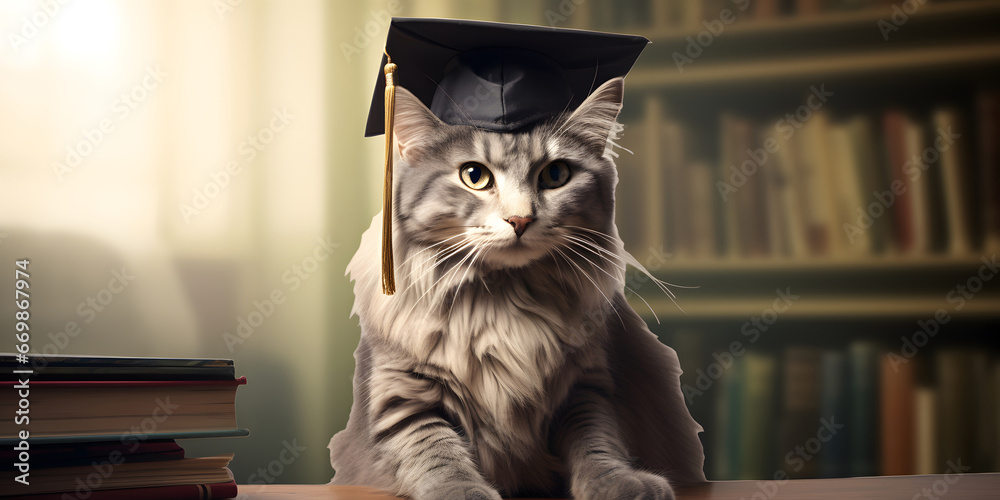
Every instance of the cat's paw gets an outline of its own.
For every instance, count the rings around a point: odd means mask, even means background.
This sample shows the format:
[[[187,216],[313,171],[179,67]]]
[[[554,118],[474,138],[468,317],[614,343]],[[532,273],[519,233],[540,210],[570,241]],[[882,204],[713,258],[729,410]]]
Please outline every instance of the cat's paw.
[[[609,472],[582,484],[577,484],[572,487],[575,500],[674,500],[673,490],[667,480],[661,476],[647,472],[624,468],[616,471]]]
[[[485,484],[477,482],[453,482],[434,488],[430,488],[421,494],[415,496],[413,500],[502,500],[500,495],[497,491]]]

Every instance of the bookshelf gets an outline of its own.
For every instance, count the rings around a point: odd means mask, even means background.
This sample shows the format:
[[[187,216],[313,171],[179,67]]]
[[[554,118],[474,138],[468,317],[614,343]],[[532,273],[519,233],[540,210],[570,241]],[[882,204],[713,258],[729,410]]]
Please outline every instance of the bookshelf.
[[[681,2],[646,0],[573,2],[569,13],[564,2],[549,0],[534,23],[641,34],[652,41],[627,79],[621,145],[636,153],[619,157],[618,226],[627,248],[662,280],[694,288],[677,290],[677,304],[634,274],[630,302],[660,338],[679,352],[684,372],[681,383],[699,388],[688,406],[705,429],[706,473],[710,479],[765,479],[780,469],[797,478],[945,472],[946,460],[964,455],[977,472],[998,470],[1000,371],[995,335],[1000,325],[1000,280],[978,278],[986,259],[1000,251],[996,214],[1000,190],[996,100],[1000,98],[1000,2],[976,0],[924,1],[885,37],[879,22],[892,22],[902,2],[880,1],[753,0],[744,11],[732,0]],[[796,471],[785,452],[809,440],[822,413],[847,421],[851,432],[812,454]],[[909,181],[902,195],[883,207],[858,244],[840,229],[871,203],[873,191],[887,189],[894,180]],[[770,137],[780,142],[731,197],[724,199],[718,185]],[[800,295],[756,341],[749,341],[740,329],[772,307],[779,289]],[[962,132],[954,149],[943,147],[917,178],[907,174],[905,161],[932,146],[941,126]],[[807,112],[790,137],[779,137],[778,121],[806,105],[813,88],[823,86],[835,94]],[[698,379],[726,356],[735,340],[746,350],[716,376]],[[890,361],[915,339],[920,345],[908,370]],[[943,310],[948,318],[928,340],[921,337],[920,327]],[[734,11],[736,20],[707,37],[704,33],[726,8]],[[684,52],[701,34],[703,42],[696,57]],[[957,286],[977,288],[958,305]],[[882,419],[902,416],[908,425],[894,425]],[[676,53],[691,56],[678,69]]]

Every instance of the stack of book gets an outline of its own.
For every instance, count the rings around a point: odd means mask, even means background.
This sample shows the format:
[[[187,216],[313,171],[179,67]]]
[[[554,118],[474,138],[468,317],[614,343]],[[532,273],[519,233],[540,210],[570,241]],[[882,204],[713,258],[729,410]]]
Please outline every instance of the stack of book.
[[[188,458],[174,439],[245,436],[250,432],[236,426],[235,397],[237,387],[246,383],[246,377],[235,378],[233,360],[57,356],[30,356],[25,364],[13,354],[0,354],[0,453],[1,498],[13,496],[34,500],[62,499],[66,496],[91,500],[128,499],[216,499],[236,497],[237,487],[228,466],[233,454],[199,458]]]

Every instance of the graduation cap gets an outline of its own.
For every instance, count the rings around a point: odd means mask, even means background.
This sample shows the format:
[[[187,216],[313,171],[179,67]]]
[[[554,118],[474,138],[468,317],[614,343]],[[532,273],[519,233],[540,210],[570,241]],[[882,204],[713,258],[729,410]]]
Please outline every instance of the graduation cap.
[[[382,60],[383,69],[376,81],[365,136],[386,135],[383,205],[382,291],[389,295],[395,293],[391,237],[392,140],[395,86],[402,85],[444,122],[453,125],[469,125],[492,131],[516,131],[577,108],[596,88],[611,79],[626,75],[649,40],[644,37],[568,29],[513,24],[447,19],[392,18]]]

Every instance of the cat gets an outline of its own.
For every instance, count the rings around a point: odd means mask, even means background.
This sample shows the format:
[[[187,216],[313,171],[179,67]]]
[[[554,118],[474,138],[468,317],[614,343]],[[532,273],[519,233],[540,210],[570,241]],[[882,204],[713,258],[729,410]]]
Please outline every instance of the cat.
[[[605,82],[576,109],[523,131],[502,133],[443,123],[405,88],[397,88],[395,122],[398,152],[394,175],[394,247],[397,293],[383,296],[380,286],[381,214],[374,218],[349,266],[362,333],[355,355],[354,400],[347,427],[330,440],[333,483],[374,486],[416,500],[497,500],[504,496],[565,496],[577,499],[671,499],[672,485],[705,481],[700,427],[689,415],[679,384],[680,369],[675,352],[658,341],[624,298],[625,264],[641,267],[624,249],[614,223],[614,193],[618,175],[609,147],[621,126],[616,123],[623,97],[623,77]]]

